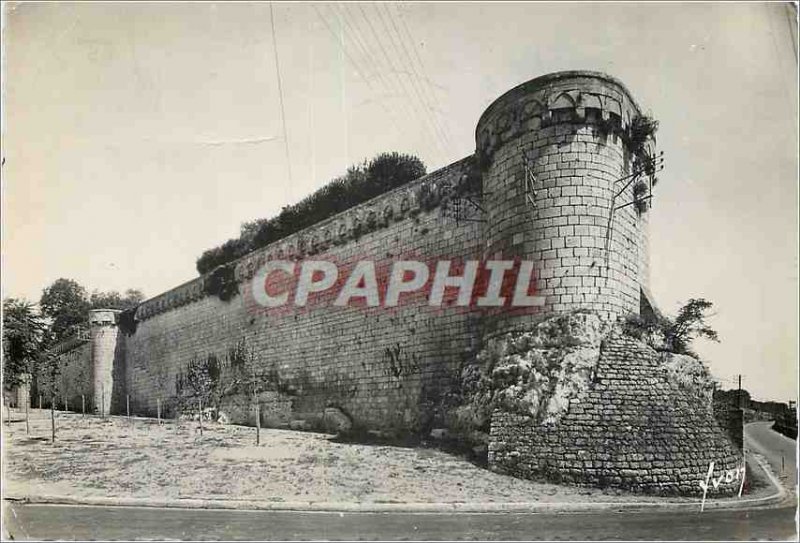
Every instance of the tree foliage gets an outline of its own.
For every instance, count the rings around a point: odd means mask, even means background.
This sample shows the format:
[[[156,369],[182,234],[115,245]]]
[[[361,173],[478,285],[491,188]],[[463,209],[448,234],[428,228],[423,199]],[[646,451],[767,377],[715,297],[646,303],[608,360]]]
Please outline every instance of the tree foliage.
[[[94,290],[90,295],[81,284],[71,279],[60,278],[44,290],[40,302],[41,312],[50,322],[48,339],[57,342],[68,338],[80,329],[85,327],[89,319],[89,310],[94,309],[115,309],[124,310],[137,306],[145,297],[139,289],[128,289],[122,294],[116,291],[105,292]]]
[[[5,298],[3,302],[3,343],[2,347],[3,363],[3,378],[5,386],[14,386],[21,383],[24,375],[31,372],[41,351],[46,329],[46,323],[36,310],[33,304],[23,299]]]
[[[125,310],[136,306],[144,300],[144,295],[139,289],[128,289],[122,294],[116,291],[101,292],[94,290],[90,296],[89,302],[92,309],[110,309]]]
[[[704,338],[712,341],[719,342],[718,333],[707,324],[706,320],[714,303],[702,298],[692,298],[679,310],[677,315],[673,318],[658,314],[654,314],[648,317],[637,315],[629,316],[624,324],[626,333],[644,341],[657,350],[698,357],[692,349],[692,342],[698,338]]]
[[[73,334],[87,322],[90,305],[86,289],[75,281],[70,279],[60,278],[44,290],[40,300],[41,313],[50,320],[50,334],[52,339],[57,342],[67,338]]]
[[[276,217],[256,220],[242,224],[239,237],[229,240],[217,247],[207,250],[198,259],[196,265],[198,273],[204,274],[219,266],[237,259],[246,254],[283,238],[424,175],[427,170],[420,159],[414,156],[394,152],[380,154],[371,160],[349,168],[344,176],[337,178],[294,205],[284,207]]]

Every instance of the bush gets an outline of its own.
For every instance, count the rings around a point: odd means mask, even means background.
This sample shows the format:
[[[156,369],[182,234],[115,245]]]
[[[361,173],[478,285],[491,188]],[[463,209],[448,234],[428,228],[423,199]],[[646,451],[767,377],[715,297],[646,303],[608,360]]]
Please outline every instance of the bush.
[[[380,154],[370,161],[349,168],[344,176],[337,178],[294,205],[284,207],[276,217],[248,222],[242,225],[239,238],[231,239],[222,245],[205,251],[197,260],[196,267],[199,274],[204,274],[222,265],[233,261],[248,253],[270,244],[359,204],[425,175],[427,170],[421,160],[415,156],[393,152]]]
[[[223,301],[228,301],[239,293],[238,284],[235,277],[233,264],[225,264],[215,268],[208,277],[204,284],[204,291],[210,295],[215,295]]]
[[[631,150],[635,156],[643,153],[646,142],[655,135],[659,125],[659,122],[648,115],[640,115],[633,118],[627,132],[626,137]]]
[[[623,327],[624,332],[628,335],[646,343],[656,350],[688,355],[697,358],[697,354],[692,351],[691,346],[694,339],[701,337],[714,341],[719,342],[718,333],[706,324],[706,313],[713,306],[712,302],[701,298],[697,299],[692,298],[680,309],[675,319],[655,313],[649,316],[631,315],[626,318]]]

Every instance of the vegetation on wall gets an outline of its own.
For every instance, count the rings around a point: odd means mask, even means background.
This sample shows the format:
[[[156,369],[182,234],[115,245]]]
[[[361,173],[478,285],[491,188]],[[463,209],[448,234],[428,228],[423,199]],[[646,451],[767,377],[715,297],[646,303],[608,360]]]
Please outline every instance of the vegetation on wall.
[[[633,187],[633,196],[637,213],[641,214],[647,211],[650,206],[649,198],[647,198],[649,190],[648,184],[642,180],[639,180]]]
[[[646,145],[648,141],[653,138],[659,126],[659,122],[648,115],[639,114],[633,118],[624,135],[624,139],[636,162],[645,167],[645,173],[650,174],[654,172],[646,170],[651,158],[648,154]]]
[[[135,306],[121,312],[118,317],[118,326],[121,332],[129,336],[134,334],[136,332],[137,322],[135,318],[136,310]]]
[[[203,286],[205,292],[210,295],[216,295],[223,301],[227,301],[231,299],[239,292],[238,283],[235,277],[233,263],[228,263],[215,268],[213,271],[206,279]]]
[[[254,396],[268,391],[291,395],[296,392],[281,377],[274,364],[263,364],[257,359],[255,351],[243,339],[229,347],[222,357],[214,353],[192,357],[184,369],[175,375],[175,396],[169,400],[179,413],[187,414],[196,412],[201,402],[204,408],[210,408],[218,413],[226,403],[236,397],[246,405],[251,401]]]
[[[712,341],[719,342],[719,334],[706,323],[707,313],[712,307],[713,303],[702,298],[693,298],[680,308],[676,317],[672,318],[654,312],[646,316],[638,315],[629,315],[624,324],[624,331],[629,335],[643,341],[656,350],[688,355],[698,357],[691,347],[694,340],[701,337]]]
[[[349,167],[346,174],[332,181],[293,206],[287,206],[275,217],[247,222],[242,225],[240,236],[204,252],[197,260],[196,267],[199,274],[204,274],[221,265],[229,263],[248,253],[263,247],[415,179],[425,175],[426,169],[422,161],[415,156],[393,152],[380,154],[368,162]]]

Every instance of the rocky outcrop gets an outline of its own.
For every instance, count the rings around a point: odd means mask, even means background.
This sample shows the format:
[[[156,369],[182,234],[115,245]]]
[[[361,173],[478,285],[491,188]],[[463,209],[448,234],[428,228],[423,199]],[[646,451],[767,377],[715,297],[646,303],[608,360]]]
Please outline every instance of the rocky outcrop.
[[[622,488],[630,491],[669,495],[703,494],[701,483],[706,482],[711,464],[711,480],[720,482],[709,490],[712,494],[732,494],[739,490],[742,458],[714,417],[709,390],[710,376],[702,363],[690,357],[658,353],[640,341],[623,335],[617,330],[603,340],[598,361],[588,383],[570,397],[566,410],[556,410],[557,417],[542,417],[498,405],[492,414],[488,458],[490,467],[497,471],[523,477],[579,485]]]
[[[570,400],[579,396],[590,385],[600,354],[600,344],[610,328],[595,313],[575,311],[547,319],[526,332],[512,332],[490,339],[472,364],[467,365],[462,373],[462,403],[451,412],[451,425],[469,441],[488,441],[488,430],[492,413],[497,409],[522,415],[538,422],[555,423],[567,410]]]

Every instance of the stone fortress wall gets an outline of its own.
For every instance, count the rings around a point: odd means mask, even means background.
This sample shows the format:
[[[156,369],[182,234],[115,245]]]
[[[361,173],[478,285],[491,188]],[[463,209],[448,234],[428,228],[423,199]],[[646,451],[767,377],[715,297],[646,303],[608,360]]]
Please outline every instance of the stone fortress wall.
[[[487,339],[532,326],[552,316],[576,310],[591,310],[607,323],[639,310],[649,276],[647,212],[630,205],[612,212],[613,207],[634,200],[633,187],[619,181],[637,166],[625,136],[640,110],[627,89],[614,78],[593,72],[561,72],[532,79],[501,96],[483,113],[476,127],[476,153],[239,259],[227,269],[237,287],[230,297],[210,294],[209,286],[220,274],[211,272],[142,303],[118,329],[99,319],[92,329],[92,356],[91,389],[113,389],[107,408],[123,413],[128,397],[133,414],[154,415],[157,404],[176,394],[176,377],[191,361],[211,355],[221,358],[238,345],[246,345],[254,364],[281,384],[261,398],[262,422],[277,423],[319,419],[327,408],[336,407],[361,428],[404,433],[426,432],[443,421],[436,408],[447,394],[458,389],[462,369],[480,350]],[[717,457],[726,468],[737,460],[713,421],[711,406],[660,381],[655,395],[648,387],[661,378],[648,357],[630,346],[643,371],[612,371],[620,361],[604,354],[590,392],[573,400],[577,410],[564,416],[556,429],[514,414],[497,412],[491,429],[490,467],[516,475],[655,490],[686,491],[689,480],[704,478],[708,458]],[[475,311],[410,304],[391,309],[319,306],[287,312],[265,312],[254,303],[250,281],[265,261],[324,259],[346,264],[365,259],[385,262],[402,259],[433,261],[439,259],[526,259],[534,262],[534,289],[545,304],[528,312]],[[471,196],[483,209],[478,221],[458,221],[441,213],[455,187],[476,174],[482,179],[482,192]],[[610,436],[626,435],[633,426],[649,433],[650,413],[664,414],[664,445],[649,458],[643,441],[601,451]],[[609,420],[596,435],[582,430],[604,414],[599,405],[624,390],[626,417]],[[694,428],[700,425],[708,429],[702,454],[678,444],[683,432],[673,428]],[[230,406],[233,421],[254,424],[252,410]],[[661,462],[669,464],[664,472],[643,473]],[[702,413],[693,419],[675,404]],[[80,345],[72,356],[84,360],[87,356]],[[618,453],[623,460],[603,460]]]
[[[327,259],[346,264],[367,259],[379,262],[403,258],[430,260],[445,257],[475,258],[479,251],[479,223],[460,223],[441,219],[437,209],[424,210],[420,198],[420,186],[456,180],[465,166],[461,161],[274,244],[237,262],[234,273],[240,292],[227,302],[204,294],[203,277],[142,304],[136,312],[136,332],[121,336],[119,365],[124,366],[125,389],[131,392],[131,402],[138,412],[154,412],[157,398],[175,394],[175,374],[192,359],[210,354],[221,356],[242,341],[254,355],[256,366],[272,371],[291,393],[292,411],[287,417],[306,420],[320,415],[326,407],[336,406],[364,427],[415,431],[428,424],[429,404],[456,382],[460,362],[477,346],[478,333],[474,317],[468,313],[415,305],[402,305],[390,311],[379,308],[317,306],[288,313],[269,314],[254,303],[249,282],[265,260]]]

